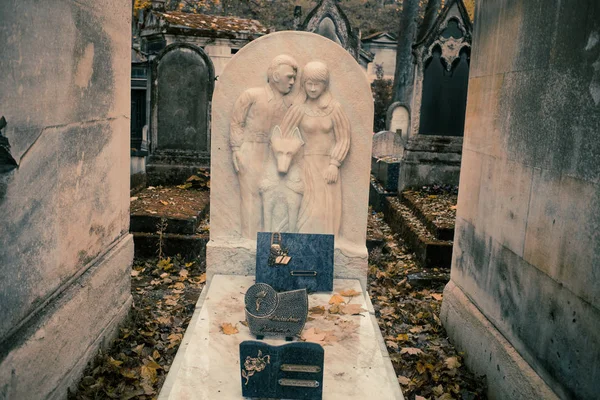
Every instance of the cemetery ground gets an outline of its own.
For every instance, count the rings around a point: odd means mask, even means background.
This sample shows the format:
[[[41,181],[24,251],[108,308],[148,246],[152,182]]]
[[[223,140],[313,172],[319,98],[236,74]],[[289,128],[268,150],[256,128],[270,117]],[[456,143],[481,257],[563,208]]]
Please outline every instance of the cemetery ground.
[[[448,340],[439,318],[443,288],[449,277],[449,270],[433,268],[425,270],[417,264],[415,255],[408,250],[403,241],[383,220],[383,214],[370,212],[368,225],[369,257],[368,289],[384,339],[405,398],[411,400],[485,399],[485,385],[483,377],[474,377],[463,364],[463,355],[458,353]],[[100,352],[86,370],[75,393],[69,395],[70,400],[106,399],[153,399],[157,398],[195,308],[196,303],[206,281],[204,260],[162,256],[147,258],[135,257],[131,272],[131,287],[134,303],[129,318],[110,347]],[[132,197],[132,213],[162,214],[182,216],[197,212],[192,208],[207,198],[209,182],[204,177],[176,187],[147,189]],[[410,193],[440,222],[451,223],[454,213],[456,195],[443,188],[426,188]],[[327,310],[310,310],[309,318],[315,318],[325,313],[326,317],[337,318],[340,309],[333,303]],[[222,334],[235,334],[246,327],[244,320],[235,325],[223,324]],[[321,343],[327,352],[327,341]]]

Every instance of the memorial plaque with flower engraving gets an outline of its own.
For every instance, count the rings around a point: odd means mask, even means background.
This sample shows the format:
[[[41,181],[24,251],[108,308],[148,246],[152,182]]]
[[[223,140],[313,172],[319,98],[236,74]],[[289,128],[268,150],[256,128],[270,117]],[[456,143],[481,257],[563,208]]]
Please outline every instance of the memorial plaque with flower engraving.
[[[280,346],[272,346],[262,342],[254,341],[245,341],[240,344],[240,357],[242,392],[244,397],[261,398],[276,398],[310,400],[322,400],[324,353],[323,347],[315,343],[308,343],[300,342],[287,344]]]

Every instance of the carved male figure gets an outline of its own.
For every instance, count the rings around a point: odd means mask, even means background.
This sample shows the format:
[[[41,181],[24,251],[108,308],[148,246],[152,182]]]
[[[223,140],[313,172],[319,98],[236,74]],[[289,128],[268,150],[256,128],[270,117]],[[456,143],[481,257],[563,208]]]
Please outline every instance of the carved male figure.
[[[275,126],[280,124],[285,114],[291,105],[291,100],[285,96],[291,92],[295,82],[298,68],[297,62],[290,56],[282,54],[273,59],[267,71],[267,84],[261,87],[250,88],[242,93],[235,102],[230,124],[230,144],[234,169],[238,176],[240,186],[241,202],[241,224],[242,236],[251,239],[256,239],[256,233],[262,229],[262,211],[259,185],[266,162],[268,158],[270,134]]]

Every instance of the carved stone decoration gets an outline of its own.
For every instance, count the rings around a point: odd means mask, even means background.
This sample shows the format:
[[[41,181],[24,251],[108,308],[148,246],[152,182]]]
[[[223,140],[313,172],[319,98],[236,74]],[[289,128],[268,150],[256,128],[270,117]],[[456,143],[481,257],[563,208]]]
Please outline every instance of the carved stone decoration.
[[[460,52],[465,48],[471,49],[470,43],[466,41],[464,37],[459,39],[453,37],[447,38],[440,37],[440,38],[432,43],[428,48],[424,56],[424,62],[428,61],[432,56],[433,50],[436,46],[439,46],[441,50],[441,57],[445,62],[447,71],[451,71],[454,61],[460,57]]]
[[[308,14],[302,25],[298,29],[304,31],[317,33],[322,36],[326,37],[342,46],[356,59],[360,51],[360,39],[357,34],[352,28],[349,20],[336,0],[321,0]]]
[[[258,283],[248,288],[245,297],[245,309],[246,319],[249,328],[252,334],[256,335],[259,339],[265,336],[283,336],[290,339],[301,334],[305,324],[308,312],[308,298],[307,291],[303,289],[278,293],[269,285],[265,283]]]
[[[284,138],[279,134],[271,137],[274,128],[280,123],[291,104],[291,99],[285,96],[291,92],[296,80],[298,65],[295,59],[288,55],[282,54],[273,58],[267,72],[267,82],[262,86],[247,89],[239,96],[234,105],[231,118],[229,141],[232,153],[233,168],[238,177],[240,189],[241,225],[243,237],[254,239],[258,231],[263,230],[263,206],[260,195],[262,191],[265,208],[268,212],[268,226],[272,225],[270,217],[275,201],[284,196],[288,200],[288,212],[292,212],[294,221],[290,224],[295,230],[295,221],[300,202],[298,196],[302,191],[296,182],[289,182],[287,175],[293,157],[298,151],[303,143],[299,136]],[[267,175],[263,178],[267,161],[272,167],[277,161],[277,174],[271,168],[266,168]],[[300,175],[293,170],[289,176]],[[277,152],[273,157],[271,150]],[[287,178],[282,183],[284,174]],[[278,193],[275,189],[280,189]]]
[[[320,234],[333,234],[335,238],[335,276],[355,277],[364,281],[366,277],[367,257],[365,242],[368,195],[373,101],[368,81],[360,66],[343,48],[322,36],[306,32],[287,31],[269,34],[254,41],[239,51],[227,65],[214,88],[211,147],[211,240],[207,247],[207,266],[209,280],[213,272],[254,274],[257,232],[263,231]],[[276,60],[295,60],[296,69],[290,66],[291,62],[276,62]]]

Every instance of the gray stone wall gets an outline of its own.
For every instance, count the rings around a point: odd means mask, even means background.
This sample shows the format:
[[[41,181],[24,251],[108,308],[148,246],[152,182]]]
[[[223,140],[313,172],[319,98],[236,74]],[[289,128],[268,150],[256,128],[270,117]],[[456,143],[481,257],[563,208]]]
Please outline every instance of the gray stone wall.
[[[4,132],[11,146],[12,157],[20,164],[17,169],[0,174],[0,261],[0,398],[61,398],[66,396],[66,387],[74,381],[98,346],[112,331],[126,313],[130,301],[129,284],[129,267],[132,257],[132,242],[129,233],[129,122],[131,2],[122,0],[41,1],[31,0],[5,0],[0,3],[0,114],[5,116],[8,124]]]
[[[600,386],[600,213],[600,2],[593,0],[569,2],[555,0],[541,1],[504,0],[478,3],[470,77],[451,284],[460,289],[549,387],[561,398],[596,399]],[[468,343],[473,333],[446,319],[450,337],[458,343]],[[489,383],[493,398],[501,398],[502,385],[508,385],[508,371],[502,371]],[[492,351],[475,368],[491,376],[506,365],[492,365]],[[456,314],[445,299],[445,317]],[[528,398],[522,390],[515,398]]]

